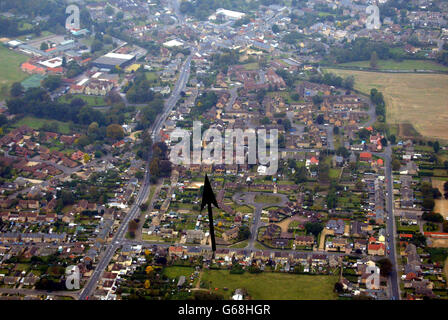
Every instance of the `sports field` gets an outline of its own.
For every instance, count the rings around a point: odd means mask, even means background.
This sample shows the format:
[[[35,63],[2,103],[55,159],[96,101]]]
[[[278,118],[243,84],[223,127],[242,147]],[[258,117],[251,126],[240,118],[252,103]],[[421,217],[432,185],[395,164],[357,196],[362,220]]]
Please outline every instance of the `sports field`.
[[[389,73],[358,71],[334,69],[327,69],[325,70],[345,77],[352,74],[355,78],[355,89],[369,95],[371,88],[376,88],[383,93],[386,101],[387,118],[387,122],[391,124],[412,124],[415,129],[423,136],[434,139],[448,140],[448,132],[447,128],[448,114],[448,75],[441,74]]]
[[[21,81],[27,77],[27,74],[21,71],[20,66],[22,63],[28,60],[27,56],[17,53],[7,48],[0,44],[0,88],[5,86],[9,87],[12,83]],[[3,90],[0,90],[0,100],[3,100],[5,97]]]
[[[235,289],[240,288],[244,288],[253,299],[270,300],[333,300],[338,299],[337,294],[333,292],[334,286],[338,279],[338,276],[321,276],[278,273],[265,272],[257,274],[251,274],[247,272],[243,274],[231,274],[226,270],[204,270],[201,280],[206,283],[211,282],[210,288],[215,292],[222,294],[225,298],[229,298]]]
[[[416,70],[414,69],[421,70],[446,71],[448,71],[448,67],[437,63],[432,61],[424,60],[405,60],[398,62],[391,60],[378,60],[378,65],[377,69],[380,70]],[[340,64],[340,66],[349,67],[355,67],[370,68],[370,61],[355,61],[357,62],[352,62]]]

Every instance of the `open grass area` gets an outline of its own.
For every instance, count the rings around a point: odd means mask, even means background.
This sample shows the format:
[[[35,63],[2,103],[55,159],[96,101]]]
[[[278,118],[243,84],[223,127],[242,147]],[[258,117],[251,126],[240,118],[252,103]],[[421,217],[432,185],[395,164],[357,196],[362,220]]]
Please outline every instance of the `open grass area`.
[[[273,195],[257,194],[254,199],[255,202],[258,203],[276,204],[281,202],[281,198],[278,196]]]
[[[145,75],[147,80],[150,81],[156,81],[160,78],[159,77],[156,72],[146,72]]]
[[[253,207],[247,205],[243,205],[241,206],[235,206],[234,210],[238,212],[245,213],[253,213],[254,211]]]
[[[278,300],[332,300],[337,299],[337,295],[333,291],[334,285],[337,280],[337,276],[319,276],[277,273],[264,272],[259,274],[251,274],[247,272],[243,274],[231,274],[226,270],[204,270],[201,280],[207,283],[211,282],[211,289],[219,288],[216,292],[222,294],[228,299],[234,290],[238,288],[243,288],[247,290],[250,296],[254,299],[269,300],[267,299]],[[229,288],[225,292],[224,288]]]
[[[329,173],[329,177],[330,179],[335,180],[339,179],[341,173],[341,169],[330,169]]]
[[[19,82],[26,78],[27,74],[21,71],[20,66],[22,63],[28,60],[27,56],[17,53],[7,48],[0,44],[0,88],[6,87],[0,91],[0,101],[6,98],[5,94],[9,89],[10,85],[15,82]]]
[[[233,248],[245,248],[248,244],[248,240],[243,240],[245,241],[241,241],[230,246],[228,247]]]
[[[259,64],[256,62],[251,62],[253,63],[248,63],[244,65],[243,65],[246,71],[247,70],[258,70],[259,68]]]
[[[66,95],[60,98],[62,102],[66,102],[67,103],[71,102],[74,98],[79,98],[85,101],[89,106],[94,107],[101,106],[105,106],[106,104],[105,100],[103,96],[97,96],[79,95]]]
[[[411,124],[423,137],[434,138],[448,141],[448,130],[446,130],[446,125],[448,118],[448,75],[438,74],[402,74],[358,71],[334,69],[328,69],[326,70],[344,77],[352,74],[355,78],[355,89],[369,95],[371,88],[376,88],[383,93],[385,98],[387,114],[387,122],[390,124]]]
[[[19,127],[23,125],[26,125],[33,129],[38,130],[46,123],[49,124],[53,123],[57,123],[58,125],[58,132],[62,134],[66,134],[70,133],[70,129],[69,124],[68,122],[63,122],[55,120],[43,119],[38,118],[29,116],[28,116],[21,119],[12,125],[14,127]]]
[[[424,60],[404,60],[399,62],[392,60],[379,60],[377,70],[408,70],[412,71],[416,69],[419,70],[447,71],[448,71],[448,67],[437,63],[432,61]],[[370,61],[355,61],[357,62],[352,62],[340,64],[340,66],[349,67],[353,67],[370,68]]]
[[[177,279],[181,276],[189,277],[194,271],[194,268],[192,267],[176,266],[172,266],[164,268],[163,273],[166,276],[171,279]]]

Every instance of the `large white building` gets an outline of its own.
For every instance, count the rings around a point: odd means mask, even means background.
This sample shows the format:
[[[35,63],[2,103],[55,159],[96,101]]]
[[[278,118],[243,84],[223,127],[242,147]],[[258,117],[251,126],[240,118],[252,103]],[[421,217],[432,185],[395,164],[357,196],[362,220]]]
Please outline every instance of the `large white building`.
[[[227,20],[238,20],[244,17],[245,15],[245,13],[243,13],[235,11],[228,10],[226,9],[220,8],[215,11],[217,12],[208,19],[213,20],[215,20],[217,16],[222,16]]]

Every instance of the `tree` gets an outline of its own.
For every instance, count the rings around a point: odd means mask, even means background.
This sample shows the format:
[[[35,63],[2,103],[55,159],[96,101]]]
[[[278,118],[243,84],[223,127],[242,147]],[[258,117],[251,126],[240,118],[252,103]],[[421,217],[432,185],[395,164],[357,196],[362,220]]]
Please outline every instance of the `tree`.
[[[103,42],[102,42],[99,40],[96,39],[92,42],[91,47],[91,52],[94,53],[98,51],[101,51],[103,48]]]
[[[323,229],[323,225],[320,223],[315,223],[309,222],[305,224],[305,228],[307,232],[313,234],[316,238],[319,234]]]
[[[49,90],[50,91],[52,91],[56,89],[61,85],[62,81],[60,76],[51,75],[49,76],[43,80],[42,81],[42,86]]]
[[[63,190],[62,193],[61,198],[62,196],[62,201],[64,206],[69,205],[75,204],[74,203],[74,198],[72,192],[67,190]]]
[[[297,168],[297,170],[294,175],[294,179],[296,184],[302,183],[307,181],[307,169],[303,166],[301,166]]]
[[[346,89],[353,90],[355,82],[355,80],[354,76],[349,76],[343,80],[343,87]]]
[[[396,143],[396,136],[395,135],[391,135],[389,138],[389,140],[392,145]]]
[[[378,56],[376,52],[377,51],[373,51],[370,58],[370,67],[374,69],[376,69],[378,66]]]
[[[49,49],[48,43],[46,42],[42,42],[40,45],[40,49],[41,51],[45,51]]]
[[[124,131],[122,127],[118,124],[110,124],[106,129],[106,133],[107,137],[113,140],[118,140],[123,138],[124,136]]]
[[[132,239],[135,238],[135,232],[137,231],[138,227],[138,223],[135,219],[130,221],[128,227],[129,235]]]
[[[160,171],[159,166],[159,162],[157,158],[154,158],[151,162],[149,168],[150,172],[152,177],[159,177]]]
[[[267,117],[263,117],[265,118],[262,118],[260,122],[261,122],[262,125],[267,125],[271,123],[271,120]]]
[[[119,93],[115,91],[111,91],[107,93],[105,97],[105,101],[109,104],[115,104],[122,103],[123,101],[123,100]]]
[[[154,271],[154,267],[149,265],[149,267],[148,265],[145,269],[145,271],[147,275],[152,275],[150,274]]]
[[[319,125],[322,125],[324,122],[324,116],[321,114],[319,114],[316,119],[316,123]]]
[[[245,225],[244,225],[240,227],[238,233],[238,240],[241,241],[249,239],[250,235],[251,235],[249,227]]]
[[[388,277],[392,271],[393,270],[393,266],[391,262],[388,258],[383,258],[378,261],[378,263],[380,267],[380,274],[385,277]]]
[[[98,131],[99,127],[99,126],[97,122],[92,122],[88,127],[87,133],[88,131],[88,136],[96,135]]]
[[[8,119],[7,118],[4,114],[0,114],[0,127],[8,123]]]
[[[334,288],[335,292],[340,293],[344,291],[343,288],[343,284],[340,282],[336,282]]]
[[[146,203],[142,203],[140,206],[140,210],[143,212],[147,210],[148,208],[148,204]]]
[[[17,97],[21,95],[24,91],[24,89],[20,82],[16,82],[12,84],[10,91],[10,95],[13,97]]]
[[[105,11],[104,11],[107,16],[112,16],[114,13],[114,9],[109,5],[107,5],[105,9]]]
[[[279,33],[280,31],[280,29],[278,25],[277,24],[273,24],[272,28],[272,32],[275,33]]]
[[[320,161],[318,167],[318,178],[320,182],[327,182],[329,179],[330,166],[326,163],[322,161]]]
[[[316,95],[312,97],[312,100],[315,105],[318,106],[323,102],[323,98],[319,95]]]
[[[432,222],[437,223],[441,223],[445,221],[442,215],[438,213],[428,212],[426,212],[422,214],[422,218],[423,220]]]
[[[401,165],[401,164],[400,160],[396,159],[395,158],[392,162],[392,170],[394,171],[398,171],[400,169]]]
[[[435,153],[438,153],[440,149],[440,145],[438,141],[435,141],[433,144],[433,148]]]

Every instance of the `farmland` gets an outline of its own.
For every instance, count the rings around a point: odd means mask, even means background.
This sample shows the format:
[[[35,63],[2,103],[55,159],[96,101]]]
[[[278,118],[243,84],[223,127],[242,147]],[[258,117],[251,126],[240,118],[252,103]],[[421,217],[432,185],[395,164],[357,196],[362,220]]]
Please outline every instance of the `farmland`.
[[[411,123],[421,136],[435,139],[448,140],[448,132],[446,129],[446,122],[448,118],[448,75],[436,74],[409,74],[370,72],[333,69],[326,70],[344,77],[352,74],[355,78],[355,89],[369,95],[371,88],[376,88],[383,93],[386,101],[387,121],[390,124],[407,124]]]

